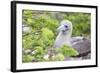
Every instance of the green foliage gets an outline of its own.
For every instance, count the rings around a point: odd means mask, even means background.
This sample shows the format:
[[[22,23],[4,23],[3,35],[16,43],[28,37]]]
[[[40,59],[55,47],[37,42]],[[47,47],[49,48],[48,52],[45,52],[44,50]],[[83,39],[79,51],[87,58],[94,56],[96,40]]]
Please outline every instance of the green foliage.
[[[23,48],[27,49],[32,48],[32,43],[35,41],[32,40],[33,36],[32,35],[28,35],[24,37],[23,38],[22,42],[23,44]]]
[[[77,56],[79,53],[73,48],[69,46],[65,45],[63,46],[62,47],[57,49],[56,51],[63,54],[65,56],[69,56],[67,57],[73,56]]]
[[[38,61],[42,61],[43,59],[44,53],[45,55],[46,49],[45,51],[42,47],[38,46],[33,49],[35,49],[34,53],[35,52],[32,56],[34,56],[34,60],[35,59]]]
[[[59,53],[51,58],[53,59],[51,60],[56,61],[64,61],[65,56],[61,53]]]
[[[50,30],[47,28],[43,28],[41,29],[42,31],[42,36],[45,38],[49,38],[50,39],[54,38],[54,33]]]
[[[23,55],[22,62],[27,62],[25,63],[30,62],[31,62],[34,57],[29,55]]]
[[[50,30],[47,28],[43,28],[41,29],[42,31],[41,37],[42,36],[41,38],[46,46],[50,46],[53,45],[54,39],[54,33]]]
[[[43,55],[44,53],[44,51],[42,47],[39,46],[35,47],[36,53],[36,54],[40,54]]]
[[[73,25],[73,31],[72,36],[79,36],[81,35],[87,37],[85,36],[90,36],[91,34],[90,32],[91,14],[87,13],[71,12],[57,12],[41,11],[24,10],[23,9],[22,16],[22,22],[23,20],[22,24],[27,26],[31,28],[30,32],[23,32],[22,35],[23,33],[22,40],[23,50],[25,50],[29,49],[34,51],[35,53],[31,55],[32,54],[23,54],[23,62],[30,62],[34,59],[38,61],[63,61],[65,56],[77,56],[78,54],[78,52],[74,49],[70,47],[65,45],[57,50],[58,52],[58,54],[54,55],[50,60],[49,56],[48,58],[44,58],[44,55],[47,54],[49,49],[48,48],[53,46],[55,38],[57,37],[57,29],[60,24],[61,20],[66,19],[71,21]]]
[[[71,21],[73,25],[73,30],[74,30],[72,34],[74,36],[80,35],[78,36],[83,35],[87,35],[85,36],[90,35],[90,31],[91,31],[90,27],[92,27],[90,25],[91,21],[91,17],[89,13],[77,13],[79,12],[74,13],[70,12],[71,13],[65,13],[67,14],[63,17],[66,19],[67,19]]]

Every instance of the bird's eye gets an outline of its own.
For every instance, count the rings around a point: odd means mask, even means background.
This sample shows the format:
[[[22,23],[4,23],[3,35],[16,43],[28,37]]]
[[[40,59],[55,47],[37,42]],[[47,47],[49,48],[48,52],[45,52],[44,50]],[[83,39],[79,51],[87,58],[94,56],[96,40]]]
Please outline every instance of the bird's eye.
[[[69,26],[65,25],[65,29],[66,28]]]

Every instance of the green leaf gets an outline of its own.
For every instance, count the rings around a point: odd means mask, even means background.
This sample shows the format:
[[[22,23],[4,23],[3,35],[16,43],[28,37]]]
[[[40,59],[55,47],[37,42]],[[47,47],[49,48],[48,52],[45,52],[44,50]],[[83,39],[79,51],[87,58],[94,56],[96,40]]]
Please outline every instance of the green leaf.
[[[57,61],[63,61],[64,59],[64,55],[62,53],[58,53],[58,54],[52,57],[52,60]]]
[[[23,55],[22,59],[23,57],[23,62],[32,62],[32,59],[35,57],[28,55]]]
[[[79,53],[73,48],[69,46],[65,45],[62,47],[57,49],[57,52],[59,52],[63,54],[65,56],[70,56],[68,57],[73,56],[77,56]]]

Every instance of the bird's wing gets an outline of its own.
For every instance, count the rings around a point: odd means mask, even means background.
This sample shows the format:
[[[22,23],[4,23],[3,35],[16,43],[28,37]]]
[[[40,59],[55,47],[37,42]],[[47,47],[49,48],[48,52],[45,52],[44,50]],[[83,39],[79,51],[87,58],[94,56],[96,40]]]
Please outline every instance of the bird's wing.
[[[86,55],[90,52],[91,52],[91,41],[90,40],[85,38],[81,39],[75,38],[77,39],[73,38],[71,42],[73,48],[74,48],[79,52],[79,56]]]

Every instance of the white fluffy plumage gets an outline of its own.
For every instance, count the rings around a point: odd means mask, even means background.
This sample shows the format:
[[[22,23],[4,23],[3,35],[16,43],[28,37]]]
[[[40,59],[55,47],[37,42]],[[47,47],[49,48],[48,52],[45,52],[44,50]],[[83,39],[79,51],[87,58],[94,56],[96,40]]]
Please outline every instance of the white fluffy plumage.
[[[72,28],[72,23],[71,22],[67,20],[62,20],[64,21],[61,21],[60,25],[57,30],[59,31],[59,33],[55,41],[54,47],[55,46],[57,48],[63,46],[65,44],[70,45],[71,47],[71,42]]]

